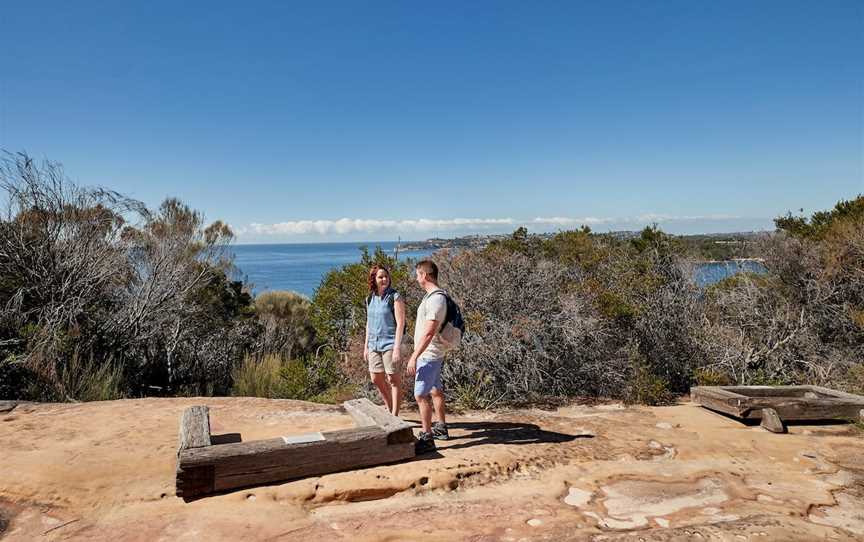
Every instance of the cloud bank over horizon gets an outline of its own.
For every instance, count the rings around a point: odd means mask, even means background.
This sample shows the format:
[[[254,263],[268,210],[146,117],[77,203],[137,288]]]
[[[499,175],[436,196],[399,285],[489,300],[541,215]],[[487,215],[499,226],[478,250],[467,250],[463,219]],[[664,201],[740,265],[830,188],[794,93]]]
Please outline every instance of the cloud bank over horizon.
[[[533,233],[554,232],[588,226],[595,231],[637,230],[655,223],[667,232],[680,234],[770,230],[774,227],[771,219],[718,214],[698,216],[646,213],[631,217],[564,217],[560,216],[519,219],[508,217],[497,218],[403,219],[372,219],[350,218],[310,220],[291,220],[272,224],[252,223],[244,226],[232,225],[239,242],[248,243],[355,241],[393,239],[418,240],[434,237],[450,237],[477,234],[508,233],[523,225]]]

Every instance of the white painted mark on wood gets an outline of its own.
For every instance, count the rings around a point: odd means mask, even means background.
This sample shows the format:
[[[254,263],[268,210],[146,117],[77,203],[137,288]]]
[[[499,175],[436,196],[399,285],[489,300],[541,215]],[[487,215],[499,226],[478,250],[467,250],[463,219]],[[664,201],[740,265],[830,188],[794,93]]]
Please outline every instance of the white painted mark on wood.
[[[312,433],[288,436],[283,436],[282,438],[285,444],[298,444],[322,441],[326,440],[320,432],[315,432],[317,433]]]

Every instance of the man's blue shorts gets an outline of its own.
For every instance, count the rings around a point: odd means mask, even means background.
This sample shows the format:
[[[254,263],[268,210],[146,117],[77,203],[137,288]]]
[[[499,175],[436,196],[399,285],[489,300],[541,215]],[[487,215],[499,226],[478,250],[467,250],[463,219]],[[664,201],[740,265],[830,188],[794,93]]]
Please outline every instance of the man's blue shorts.
[[[442,392],[444,391],[441,375],[443,360],[418,360],[414,386],[414,394],[417,398],[429,395],[432,389],[437,389]]]

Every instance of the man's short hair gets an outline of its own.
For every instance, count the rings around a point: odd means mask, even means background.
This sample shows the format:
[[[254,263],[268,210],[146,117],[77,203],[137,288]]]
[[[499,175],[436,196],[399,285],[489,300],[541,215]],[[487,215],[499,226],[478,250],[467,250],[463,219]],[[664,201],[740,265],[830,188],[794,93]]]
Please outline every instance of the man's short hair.
[[[437,283],[438,279],[438,267],[433,261],[428,259],[425,259],[418,262],[415,267],[418,270],[420,270],[432,280],[432,281]]]

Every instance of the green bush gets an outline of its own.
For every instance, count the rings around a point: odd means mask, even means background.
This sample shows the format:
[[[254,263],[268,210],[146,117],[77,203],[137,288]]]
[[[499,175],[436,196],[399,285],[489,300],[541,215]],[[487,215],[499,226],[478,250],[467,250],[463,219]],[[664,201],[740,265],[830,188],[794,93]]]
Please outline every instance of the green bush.
[[[843,386],[848,392],[857,394],[864,395],[864,363],[858,363],[849,368],[844,379]]]
[[[273,396],[278,398],[303,400],[308,398],[312,391],[310,384],[310,379],[307,370],[302,361],[298,360],[290,360],[281,364],[278,373],[278,377],[275,388],[273,391]]]
[[[281,358],[276,355],[268,355],[260,359],[247,355],[239,366],[232,373],[233,382],[232,395],[237,396],[263,397],[272,398],[278,382],[281,365]]]
[[[99,363],[91,359],[85,361],[77,354],[71,357],[68,363],[57,369],[57,387],[55,391],[56,400],[92,401],[113,400],[123,398],[125,395],[122,388],[124,380],[121,368],[111,363]]]
[[[307,361],[297,359],[287,360],[277,354],[269,354],[259,358],[247,355],[245,359],[233,372],[234,385],[231,394],[235,396],[249,396],[271,398],[306,400],[314,400],[319,396],[325,397],[328,391],[335,395],[344,383],[333,360],[327,357],[311,358]]]
[[[638,365],[631,376],[625,400],[629,404],[640,404],[650,406],[662,406],[675,404],[676,400],[675,394],[670,390],[668,382],[663,378],[653,373],[647,365]]]
[[[701,367],[703,368],[696,368],[693,373],[693,380],[697,386],[727,386],[732,384],[732,382],[728,375],[718,370],[719,369]]]

